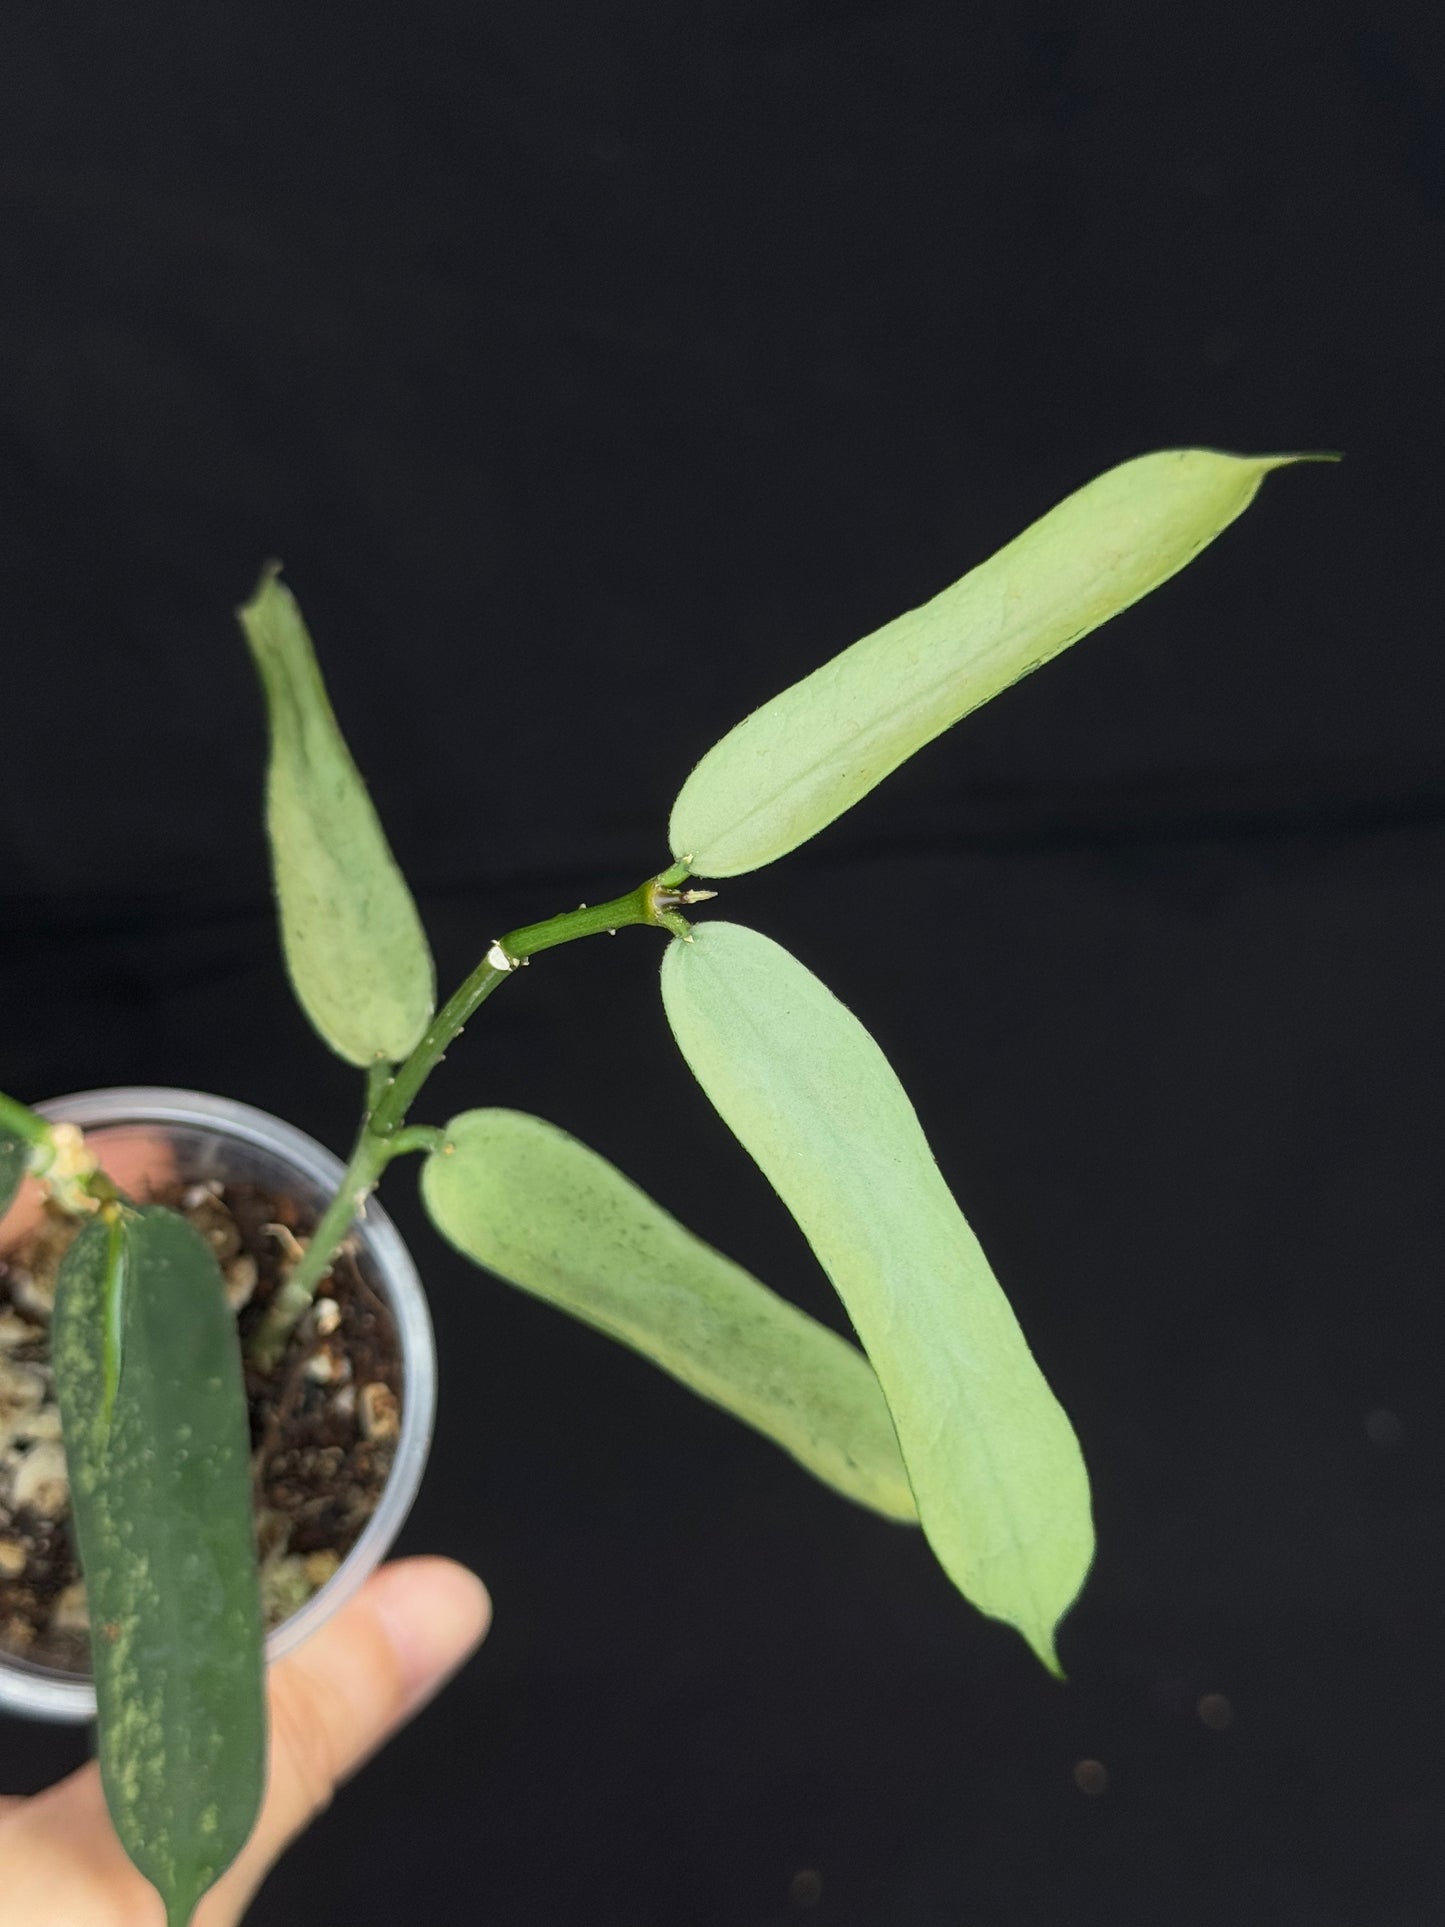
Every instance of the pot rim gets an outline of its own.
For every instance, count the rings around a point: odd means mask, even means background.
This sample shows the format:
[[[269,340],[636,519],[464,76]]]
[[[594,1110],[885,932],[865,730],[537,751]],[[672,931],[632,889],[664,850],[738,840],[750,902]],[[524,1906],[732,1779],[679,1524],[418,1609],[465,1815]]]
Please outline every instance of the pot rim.
[[[394,1459],[377,1509],[335,1573],[303,1606],[266,1637],[268,1664],[293,1651],[349,1600],[390,1550],[416,1497],[429,1452],[436,1406],[436,1357],[432,1325],[419,1275],[395,1224],[373,1196],[352,1227],[369,1251],[397,1325],[403,1373],[400,1430]],[[135,1086],[84,1091],[46,1100],[33,1107],[49,1119],[97,1130],[127,1124],[167,1124],[208,1131],[280,1157],[321,1190],[336,1191],[346,1171],[342,1161],[306,1133],[256,1107],[203,1093],[169,1087]],[[60,1673],[0,1652],[0,1710],[67,1724],[95,1718],[95,1695],[92,1680]]]

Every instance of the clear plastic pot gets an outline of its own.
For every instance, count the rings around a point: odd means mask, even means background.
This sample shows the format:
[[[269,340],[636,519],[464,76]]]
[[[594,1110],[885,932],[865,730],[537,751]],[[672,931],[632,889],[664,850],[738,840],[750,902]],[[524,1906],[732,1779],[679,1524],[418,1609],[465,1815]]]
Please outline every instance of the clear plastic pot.
[[[188,1183],[218,1178],[275,1187],[318,1214],[335,1193],[345,1170],[341,1161],[304,1133],[250,1106],[207,1095],[168,1088],[138,1087],[84,1092],[35,1106],[51,1120],[74,1123],[85,1131],[104,1161],[149,1150],[163,1141],[172,1173]],[[399,1335],[403,1375],[399,1439],[379,1507],[333,1577],[267,1638],[267,1659],[274,1660],[293,1650],[353,1595],[394,1543],[418,1490],[429,1449],[435,1412],[436,1364],[431,1322],[418,1274],[393,1222],[372,1198],[355,1230],[367,1279],[389,1304]],[[83,1722],[95,1717],[95,1697],[90,1679],[0,1653],[0,1710],[58,1722]]]

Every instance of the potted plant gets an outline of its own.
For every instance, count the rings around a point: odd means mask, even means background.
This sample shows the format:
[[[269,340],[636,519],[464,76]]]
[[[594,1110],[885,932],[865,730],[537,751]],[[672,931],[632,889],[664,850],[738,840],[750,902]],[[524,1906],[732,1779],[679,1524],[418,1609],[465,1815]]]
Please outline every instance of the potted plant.
[[[0,1097],[0,1255],[0,1561],[0,1704],[75,1718],[97,1708],[102,1779],[118,1835],[180,1924],[246,1841],[264,1785],[264,1658],[306,1634],[383,1553],[417,1487],[430,1431],[434,1374],[425,1308],[405,1249],[371,1194],[393,1160],[419,1155],[424,1204],[441,1235],[484,1268],[610,1334],[779,1443],[818,1477],[891,1521],[920,1524],[948,1576],[980,1610],[1013,1624],[1054,1672],[1056,1627],[1083,1584],[1094,1550],[1087,1478],[1078,1444],[932,1157],[903,1089],[864,1027],[787,951],[745,926],[692,915],[724,880],[772,863],[818,832],[945,728],[1174,574],[1246,508],[1269,470],[1293,460],[1172,449],[1122,464],[1081,489],[949,589],[856,644],[729,730],[686,779],[670,817],[670,862],[629,893],[503,934],[439,1007],[423,927],[334,717],[298,607],[272,566],[239,616],[263,686],[270,726],[267,816],[285,960],[300,1003],[324,1041],[365,1075],[361,1122],[345,1165],[288,1127],[225,1101],[157,1090],[93,1094],[30,1106]],[[809,1318],[692,1235],[601,1158],[545,1121],[504,1109],[471,1110],[440,1124],[414,1116],[429,1073],[490,996],[550,947],[634,925],[663,933],[663,1007],[688,1065],[798,1222],[842,1298],[862,1349]],[[56,1661],[61,1602],[81,1666],[88,1637],[90,1680]],[[66,1576],[69,1520],[83,1578]]]

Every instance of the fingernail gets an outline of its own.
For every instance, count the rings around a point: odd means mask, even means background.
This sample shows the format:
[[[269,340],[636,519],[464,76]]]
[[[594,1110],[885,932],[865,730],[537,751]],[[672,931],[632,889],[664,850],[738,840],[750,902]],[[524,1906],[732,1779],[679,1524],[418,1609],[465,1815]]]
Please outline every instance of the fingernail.
[[[370,1601],[397,1658],[405,1695],[405,1711],[408,1716],[428,1701],[479,1645],[490,1623],[491,1603],[483,1583],[465,1568],[448,1560],[424,1558],[402,1561],[383,1568],[369,1583]]]

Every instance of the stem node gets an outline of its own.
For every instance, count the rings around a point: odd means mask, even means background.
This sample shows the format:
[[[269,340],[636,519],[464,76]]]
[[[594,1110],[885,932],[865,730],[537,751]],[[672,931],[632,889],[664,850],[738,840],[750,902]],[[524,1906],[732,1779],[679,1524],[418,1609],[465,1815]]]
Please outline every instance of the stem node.
[[[433,1127],[405,1127],[406,1115],[430,1072],[444,1060],[446,1049],[497,985],[526,965],[535,954],[590,934],[616,935],[619,928],[643,924],[691,940],[680,907],[710,899],[715,892],[681,889],[690,871],[682,861],[622,897],[515,930],[492,942],[480,964],[435,1015],[408,1059],[393,1068],[380,1061],[368,1070],[366,1111],[342,1186],[317,1226],[308,1247],[258,1327],[253,1343],[256,1359],[265,1364],[278,1358],[294,1327],[310,1303],[354,1217],[364,1212],[365,1203],[391,1158],[409,1151],[452,1154],[443,1132]]]

